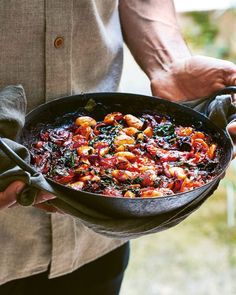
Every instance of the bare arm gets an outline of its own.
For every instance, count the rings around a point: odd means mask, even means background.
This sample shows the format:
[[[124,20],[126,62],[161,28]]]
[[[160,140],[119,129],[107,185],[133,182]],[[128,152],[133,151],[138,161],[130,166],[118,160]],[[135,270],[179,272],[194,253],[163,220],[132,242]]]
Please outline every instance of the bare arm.
[[[172,0],[120,0],[119,10],[124,39],[137,62],[150,79],[152,91],[153,95],[159,96],[176,102],[210,96],[213,93],[229,85],[236,85],[236,66],[230,62],[209,57],[201,56],[192,56],[188,48],[183,39],[177,22],[174,5]]]
[[[157,70],[162,70],[167,71],[172,63],[176,60],[192,56],[191,55],[188,48],[181,35],[177,22],[174,5],[172,0],[120,0],[119,10],[122,28],[125,41],[137,62],[150,79],[156,75]]]
[[[152,94],[166,99],[178,102],[200,98],[207,97],[226,86],[232,85],[236,85],[236,66],[231,62],[210,57],[200,56],[192,56],[182,37],[176,18],[175,8],[172,0],[120,0],[119,5],[119,9],[121,24],[125,41],[131,52],[139,65],[150,79]],[[228,129],[231,135],[236,136],[236,121],[228,125]]]

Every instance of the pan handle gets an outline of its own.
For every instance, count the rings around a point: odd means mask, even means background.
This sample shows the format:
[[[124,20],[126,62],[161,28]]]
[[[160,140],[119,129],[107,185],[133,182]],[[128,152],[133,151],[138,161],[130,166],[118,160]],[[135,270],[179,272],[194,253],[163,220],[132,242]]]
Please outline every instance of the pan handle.
[[[0,147],[5,154],[17,165],[24,171],[28,172],[32,176],[39,173],[35,170],[18,156],[2,139],[0,136]],[[38,191],[38,189],[27,185],[26,186],[17,197],[17,201],[20,205],[25,206],[29,206],[33,204],[37,195]]]
[[[2,139],[0,136],[0,147],[5,154],[17,165],[23,170],[33,175],[38,172],[35,170],[14,152]]]
[[[233,96],[233,94],[236,94],[236,86],[228,86],[224,88],[217,92],[210,98],[209,102],[215,99],[217,97],[215,96],[224,95],[228,95],[226,94]],[[232,122],[232,121],[236,120],[236,113],[234,113],[227,118],[228,123]]]

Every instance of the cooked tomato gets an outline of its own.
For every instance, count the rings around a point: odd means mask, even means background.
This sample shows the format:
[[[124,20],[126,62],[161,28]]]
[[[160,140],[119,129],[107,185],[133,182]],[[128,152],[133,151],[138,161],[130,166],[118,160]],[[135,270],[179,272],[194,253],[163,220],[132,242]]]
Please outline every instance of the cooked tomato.
[[[175,124],[167,116],[146,114],[139,116],[114,112],[106,115],[102,121],[98,121],[89,116],[79,115],[73,124],[58,128],[42,130],[31,148],[32,162],[36,169],[48,177],[64,185],[68,185],[72,188],[114,197],[116,196],[128,198],[144,197],[160,197],[190,190],[200,186],[214,178],[214,168],[209,174],[209,165],[217,165],[221,152],[216,144],[209,135],[191,126],[183,126]]]

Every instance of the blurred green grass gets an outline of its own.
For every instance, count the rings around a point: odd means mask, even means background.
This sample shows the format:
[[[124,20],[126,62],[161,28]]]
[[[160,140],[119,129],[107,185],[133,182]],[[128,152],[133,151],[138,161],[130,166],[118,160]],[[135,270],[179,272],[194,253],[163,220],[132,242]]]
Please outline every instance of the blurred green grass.
[[[235,44],[236,34],[236,24],[235,20],[236,16],[236,9],[227,9],[222,11],[218,10],[214,11],[200,11],[190,12],[183,14],[179,15],[179,21],[182,31],[184,38],[194,54],[201,54],[223,59],[229,60],[236,63],[236,48]]]
[[[227,181],[223,180],[218,189],[200,208],[180,224],[173,228],[163,232],[138,239],[132,241],[132,251],[130,262],[122,288],[121,295],[155,295],[159,294],[164,295],[206,295],[231,295],[236,294],[236,284],[234,278],[236,274],[236,226],[228,227],[227,218],[226,184],[229,179],[234,177],[234,171],[229,169],[227,175]]]

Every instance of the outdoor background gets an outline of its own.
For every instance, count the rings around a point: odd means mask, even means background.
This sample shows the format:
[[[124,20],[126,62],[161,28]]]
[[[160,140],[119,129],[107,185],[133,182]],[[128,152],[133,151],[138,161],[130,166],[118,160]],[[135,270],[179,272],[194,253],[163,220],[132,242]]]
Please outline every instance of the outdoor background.
[[[216,193],[195,213],[179,225],[169,230],[156,234],[143,237],[132,241],[131,246],[131,258],[122,287],[121,295],[236,295],[236,237],[235,206],[236,190],[234,182],[236,171],[236,163],[233,162],[230,167],[226,176]],[[193,54],[203,54],[236,62],[236,1],[205,0],[191,1],[175,0],[179,21],[182,32]],[[126,48],[124,71],[122,81],[123,91],[139,93],[150,94],[148,78],[140,70]]]

